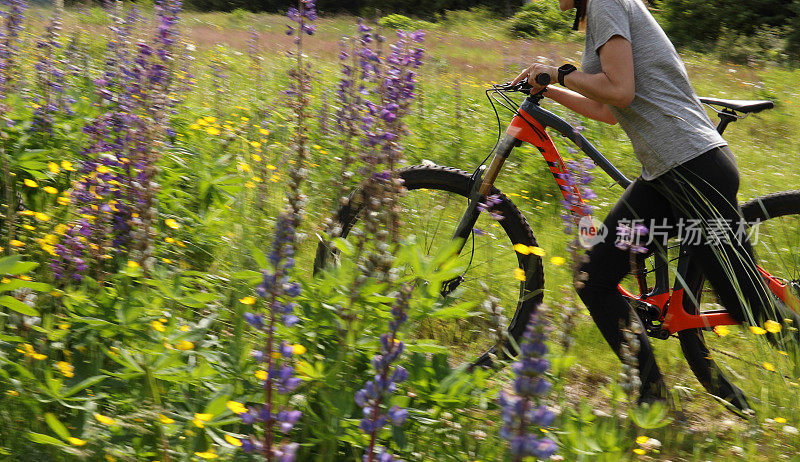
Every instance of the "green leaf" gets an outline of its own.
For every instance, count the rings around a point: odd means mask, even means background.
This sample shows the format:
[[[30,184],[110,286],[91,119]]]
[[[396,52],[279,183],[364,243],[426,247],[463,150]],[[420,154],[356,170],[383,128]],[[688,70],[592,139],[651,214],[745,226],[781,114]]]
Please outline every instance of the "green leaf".
[[[66,427],[62,424],[54,414],[50,413],[45,413],[44,417],[46,422],[51,429],[60,437],[66,441],[71,436],[69,432]]]
[[[630,416],[634,423],[639,427],[646,430],[660,428],[665,426],[672,422],[672,418],[667,415],[668,411],[668,406],[662,402],[657,401],[651,404],[643,404],[634,408],[630,412]]]
[[[225,411],[226,407],[226,403],[230,400],[231,394],[230,387],[226,387],[221,390],[217,396],[208,403],[203,412],[216,416],[220,414]]]
[[[26,273],[34,269],[40,265],[35,262],[16,262],[7,272],[6,270],[5,274],[10,275],[17,275]]]
[[[36,443],[53,445],[60,446],[67,446],[65,443],[57,439],[47,435],[37,433],[29,432],[27,435],[30,440]]]
[[[417,341],[417,342],[406,344],[406,351],[412,353],[416,352],[421,353],[445,353],[449,352],[449,348],[445,346],[439,345],[430,341]]]
[[[263,252],[257,247],[253,246],[251,249],[252,255],[258,267],[264,269],[269,267],[267,259]]]
[[[435,311],[431,312],[429,316],[433,318],[445,319],[464,318],[474,316],[470,311],[470,309],[476,306],[478,302],[469,301],[467,302],[463,302],[450,306],[445,307]]]
[[[108,376],[102,375],[90,377],[69,388],[62,394],[62,398],[66,398],[71,396],[81,391],[104,380]]]
[[[31,281],[27,281],[20,279],[14,279],[9,282],[5,284],[0,285],[0,292],[5,292],[15,290],[21,288],[28,288],[34,291],[41,292],[49,291],[52,287],[48,284],[44,283]]]
[[[5,257],[0,259],[0,274],[9,274],[8,271],[21,259],[21,255],[11,255],[13,256]]]
[[[1,297],[0,298],[0,304],[9,308],[24,315],[33,316],[38,316],[39,312],[35,309],[20,301],[10,296],[6,295]]]
[[[354,252],[354,247],[352,243],[340,237],[333,240],[331,244],[342,253],[346,256],[353,256]]]
[[[392,426],[392,437],[393,441],[397,444],[400,449],[405,449],[407,444],[407,440],[405,432],[402,427]]]

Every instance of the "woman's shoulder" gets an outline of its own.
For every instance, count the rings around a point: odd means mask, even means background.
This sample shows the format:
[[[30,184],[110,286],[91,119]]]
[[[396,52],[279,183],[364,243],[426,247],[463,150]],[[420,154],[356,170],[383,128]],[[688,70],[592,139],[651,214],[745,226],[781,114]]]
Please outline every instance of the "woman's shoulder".
[[[620,7],[625,8],[627,11],[632,4],[641,0],[588,0],[587,7],[587,12],[592,10],[596,8],[615,7],[619,8]]]

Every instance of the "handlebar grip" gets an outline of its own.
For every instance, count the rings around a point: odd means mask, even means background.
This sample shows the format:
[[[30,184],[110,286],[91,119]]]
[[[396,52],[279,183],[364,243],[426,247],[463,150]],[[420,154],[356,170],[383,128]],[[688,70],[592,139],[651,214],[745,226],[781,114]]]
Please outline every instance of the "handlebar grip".
[[[541,86],[545,86],[549,85],[551,81],[551,77],[549,74],[545,73],[541,73],[535,76],[535,82]]]

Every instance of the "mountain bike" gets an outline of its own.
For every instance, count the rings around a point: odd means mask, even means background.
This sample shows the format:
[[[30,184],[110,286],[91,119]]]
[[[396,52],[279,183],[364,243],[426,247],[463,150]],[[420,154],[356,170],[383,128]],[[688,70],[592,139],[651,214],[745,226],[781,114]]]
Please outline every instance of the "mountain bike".
[[[510,124],[491,152],[473,172],[434,164],[409,166],[398,171],[407,191],[402,204],[405,210],[400,238],[412,235],[431,253],[457,239],[461,247],[457,257],[463,260],[464,273],[443,284],[441,298],[479,301],[485,298],[479,283],[485,282],[514,308],[507,334],[515,340],[520,339],[530,316],[543,301],[544,276],[543,253],[526,218],[509,197],[494,186],[504,164],[516,147],[528,142],[539,151],[565,200],[569,194],[579,198],[579,204],[571,209],[576,220],[589,215],[576,185],[567,181],[569,170],[546,129],[551,129],[572,143],[624,190],[631,182],[580,131],[560,117],[540,106],[544,91],[530,95],[531,86],[524,82],[516,85],[498,83],[485,91],[500,121],[495,102],[514,114]],[[775,372],[776,367],[791,369],[792,365],[767,363],[746,357],[762,345],[746,327],[734,328],[739,324],[724,308],[701,309],[705,278],[687,252],[675,241],[666,252],[657,252],[647,258],[648,264],[634,275],[639,294],[635,294],[620,285],[620,291],[638,315],[648,336],[659,339],[677,338],[692,372],[708,392],[736,412],[752,409],[747,398],[760,399],[764,391],[754,387],[753,370],[789,380],[792,376]],[[757,223],[758,241],[754,246],[759,270],[771,291],[787,305],[796,310],[800,303],[800,190],[773,193],[748,201],[741,206],[743,217],[748,223]],[[772,101],[748,101],[701,98],[702,102],[716,111],[720,118],[717,129],[721,134],[729,124],[755,113],[773,108]],[[363,197],[355,192],[334,217],[341,229],[341,237],[346,238],[358,224],[364,207]],[[323,241],[318,246],[314,270],[323,268],[340,258],[336,249]],[[491,210],[503,217],[499,222],[478,209],[485,202],[490,196],[495,204]],[[472,365],[488,365],[499,351],[485,351]],[[515,93],[529,94],[519,106],[508,96]],[[536,77],[541,86],[549,83],[549,76],[543,74]],[[676,274],[673,288],[669,284],[671,263]],[[522,247],[533,251],[518,252]],[[487,168],[486,161],[494,155]]]

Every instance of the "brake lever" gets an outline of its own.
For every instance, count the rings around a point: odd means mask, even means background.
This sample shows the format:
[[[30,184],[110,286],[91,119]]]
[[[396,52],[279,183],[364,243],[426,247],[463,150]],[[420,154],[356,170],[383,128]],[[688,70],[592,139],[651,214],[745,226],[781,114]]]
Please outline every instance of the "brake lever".
[[[529,93],[533,87],[524,79],[516,84],[512,84],[510,81],[498,86],[498,89],[502,91],[515,92]]]

